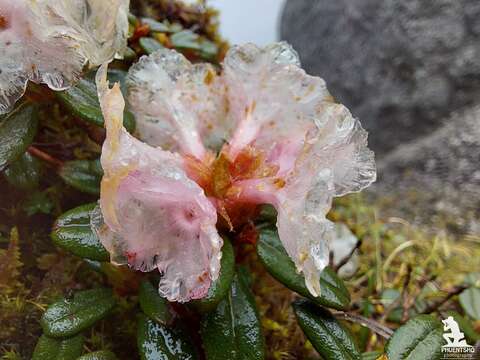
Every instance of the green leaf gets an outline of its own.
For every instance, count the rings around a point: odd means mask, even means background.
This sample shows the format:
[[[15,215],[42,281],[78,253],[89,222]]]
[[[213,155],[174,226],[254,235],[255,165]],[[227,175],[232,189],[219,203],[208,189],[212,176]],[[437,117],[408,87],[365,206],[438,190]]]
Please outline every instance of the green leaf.
[[[174,34],[170,37],[173,47],[180,50],[192,50],[205,59],[212,59],[216,56],[218,52],[218,48],[216,44],[210,41],[187,29]]]
[[[164,46],[159,42],[155,39],[148,37],[143,37],[139,39],[139,43],[141,47],[147,55],[149,55],[160,49],[164,48]]]
[[[53,209],[54,205],[51,200],[45,192],[36,191],[29,196],[23,205],[23,208],[29,217],[30,216],[41,213],[44,214],[50,214]]]
[[[281,243],[276,231],[268,228],[260,229],[260,237],[257,246],[257,252],[262,262],[270,274],[279,281],[292,290],[320,305],[341,310],[348,308],[350,301],[350,295],[342,280],[328,267],[323,270],[320,276],[320,283],[321,293],[319,297],[313,297],[306,287],[304,277],[296,271],[295,265],[286,252]]]
[[[480,288],[470,287],[462,292],[459,296],[459,300],[462,307],[468,316],[475,320],[480,320]]]
[[[222,299],[226,296],[231,286],[235,270],[235,256],[233,248],[230,242],[227,238],[224,238],[224,244],[222,248],[222,255],[220,273],[218,279],[212,283],[206,296],[202,299],[191,301],[189,304],[194,307],[198,311],[203,313],[214,310]]]
[[[0,171],[4,170],[6,166],[17,160],[26,150],[31,143],[37,131],[38,124],[37,115],[37,109],[34,105],[28,104],[23,104],[18,107],[1,119],[0,124]]]
[[[56,95],[66,108],[70,110],[73,114],[83,120],[102,127],[104,126],[104,121],[98,98],[96,87],[94,80],[88,77],[85,77],[78,82],[75,86],[61,92],[55,92]],[[133,132],[135,127],[135,123],[133,115],[127,110],[124,113],[124,125],[128,132]]]
[[[172,314],[169,308],[168,301],[160,296],[158,290],[147,280],[143,280],[140,285],[139,292],[139,300],[140,306],[143,312],[149,317],[157,322],[165,325],[170,323],[172,319]]]
[[[86,354],[77,359],[78,360],[117,360],[117,358],[114,353],[104,350],[100,350],[102,351],[98,351]]]
[[[112,293],[111,289],[106,289],[101,288],[97,289],[76,292],[72,298],[64,298],[50,305],[42,317],[40,322],[44,331],[48,336],[55,337],[66,337],[74,335],[91,326],[96,322],[104,317],[111,311],[115,304],[115,300]]]
[[[398,328],[386,344],[385,349],[389,360],[420,359],[424,360],[437,359],[441,356],[441,347],[444,342],[442,336],[443,331],[441,322],[429,315],[420,315],[411,319],[404,325]]]
[[[152,320],[143,314],[140,314],[138,319],[137,338],[137,343],[141,360],[183,360],[198,359],[198,355],[190,341],[190,336],[182,329],[178,327],[174,328],[167,327]]]
[[[6,180],[10,185],[20,189],[27,190],[33,189],[38,186],[40,177],[40,163],[37,159],[33,157],[28,153],[24,153],[21,157],[12,163],[5,169],[4,174]]]
[[[247,279],[238,272],[234,277],[231,288],[226,298],[220,302],[216,309],[212,312],[205,314],[201,322],[201,334],[205,351],[208,360],[241,360],[246,359],[253,360],[265,358],[265,348],[259,316],[255,305],[255,301],[247,285]]]
[[[99,195],[100,191],[100,184],[103,174],[103,170],[100,163],[100,160],[74,160],[74,161],[66,161],[60,170],[59,175],[67,184],[80,191],[94,195]]]
[[[383,353],[378,351],[374,351],[372,352],[368,352],[362,353],[361,358],[363,360],[376,360],[383,355]]]
[[[84,341],[83,335],[77,335],[77,336],[65,339],[58,339],[50,338],[43,334],[39,339],[33,352],[32,360],[76,360],[81,355]]]
[[[95,202],[77,207],[65,213],[58,218],[55,223],[51,235],[52,240],[56,245],[77,256],[93,260],[102,261],[109,261],[109,253],[103,246],[96,235],[91,228],[90,223],[90,213],[97,205]]]
[[[292,305],[299,324],[305,334],[314,347],[325,360],[340,360],[361,359],[361,356],[351,335],[335,318],[328,310],[322,308],[307,300],[298,300]]]
[[[143,24],[149,25],[150,31],[155,32],[160,32],[167,33],[171,31],[169,26],[163,22],[159,22],[153,19],[149,18],[142,18],[141,20]]]

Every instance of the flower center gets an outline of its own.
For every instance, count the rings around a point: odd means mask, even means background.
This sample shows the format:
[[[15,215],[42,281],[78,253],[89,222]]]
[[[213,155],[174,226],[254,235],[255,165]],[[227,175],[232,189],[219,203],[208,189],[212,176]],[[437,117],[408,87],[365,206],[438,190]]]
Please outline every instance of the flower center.
[[[251,147],[245,147],[233,160],[229,158],[227,149],[224,148],[215,159],[212,153],[206,157],[204,161],[188,156],[186,158],[186,167],[188,175],[202,187],[208,197],[215,199],[215,203],[218,212],[227,223],[227,227],[231,230],[237,229],[254,218],[257,213],[257,203],[253,203],[241,200],[241,196],[242,189],[239,185],[242,181],[254,179],[260,179],[268,177],[274,177],[278,171],[278,166],[272,165],[267,162],[264,153]]]
[[[8,28],[9,24],[7,18],[1,14],[0,15],[0,31]]]

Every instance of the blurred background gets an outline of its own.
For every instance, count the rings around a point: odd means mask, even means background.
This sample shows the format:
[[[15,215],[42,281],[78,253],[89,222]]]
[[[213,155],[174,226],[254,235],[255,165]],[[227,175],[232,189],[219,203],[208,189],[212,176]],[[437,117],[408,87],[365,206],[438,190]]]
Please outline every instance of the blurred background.
[[[277,40],[286,40],[298,51],[303,65],[307,72],[324,78],[332,94],[339,102],[344,103],[369,131],[369,143],[376,153],[379,171],[379,181],[369,192],[383,201],[388,215],[406,217],[409,221],[441,226],[477,237],[480,231],[480,107],[480,0],[335,0],[245,0],[241,1],[211,0],[207,3],[220,11],[220,32],[231,43],[255,42],[262,45]]]

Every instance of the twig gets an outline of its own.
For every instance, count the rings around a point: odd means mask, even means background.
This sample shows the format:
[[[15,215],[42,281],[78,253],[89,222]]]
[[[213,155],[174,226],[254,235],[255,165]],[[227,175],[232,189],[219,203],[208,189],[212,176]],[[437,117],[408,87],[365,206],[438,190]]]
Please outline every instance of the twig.
[[[405,305],[407,301],[407,293],[408,295],[407,289],[410,282],[412,270],[412,266],[408,263],[406,276],[403,283],[402,293],[386,308],[381,318],[380,319],[381,322],[385,322],[391,312],[399,305],[400,305],[401,300],[404,305]],[[403,313],[407,313],[408,315],[408,311],[405,311],[406,306],[403,306]]]
[[[412,268],[410,264],[408,264],[407,273],[407,275],[404,284],[401,297],[402,299],[402,308],[403,308],[401,321],[404,322],[408,319],[409,311],[409,306],[407,306],[409,300],[408,296],[408,292],[407,289],[410,282],[412,270]]]
[[[33,146],[30,146],[27,151],[33,156],[38,158],[48,163],[57,168],[61,167],[63,164],[63,162],[57,159]]]
[[[333,268],[334,271],[337,272],[345,265],[346,265],[351,258],[354,254],[357,249],[359,249],[362,243],[362,241],[360,240],[358,240],[355,245],[354,247],[347,256],[346,256],[339,261],[338,264],[334,265]]]
[[[424,314],[429,314],[435,311],[450,299],[454,296],[459,294],[469,287],[468,285],[458,285],[460,286],[455,286],[451,288],[451,289],[447,291],[447,295],[442,298],[435,301],[433,301],[421,312]]]
[[[356,314],[338,311],[333,313],[335,317],[359,324],[368,328],[372,331],[386,339],[389,339],[393,333],[393,330],[385,326],[374,320],[372,320]]]

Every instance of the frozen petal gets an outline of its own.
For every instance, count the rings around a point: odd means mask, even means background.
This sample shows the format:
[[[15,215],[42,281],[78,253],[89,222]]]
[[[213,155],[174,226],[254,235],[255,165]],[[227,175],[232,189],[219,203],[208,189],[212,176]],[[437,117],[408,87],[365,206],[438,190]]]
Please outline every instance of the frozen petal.
[[[95,66],[112,59],[116,55],[124,52],[128,31],[128,0],[68,0],[64,1],[48,0],[29,1],[25,0],[0,0],[0,114],[8,112],[23,94],[29,80],[38,83],[44,83],[54,90],[62,90],[72,85],[78,78],[86,63]]]
[[[137,270],[150,271],[157,267],[161,274],[159,289],[161,295],[172,301],[187,301],[205,296],[212,281],[218,277],[220,262],[222,241],[216,230],[217,217],[215,208],[205,196],[203,190],[185,174],[183,160],[180,156],[150,146],[132,137],[122,126],[122,119],[124,103],[118,83],[110,90],[106,81],[106,66],[102,66],[97,75],[97,87],[107,130],[107,135],[103,148],[101,160],[104,171],[101,187],[100,207],[103,219],[98,221],[98,215],[93,223],[102,242],[112,255],[112,261],[121,264],[127,263]]]
[[[193,65],[182,55],[173,50],[161,49],[149,56],[142,57],[138,63],[131,67],[127,78],[128,100],[131,110],[135,113],[140,137],[149,144],[175,151],[179,150],[186,154],[191,154],[200,159],[204,156],[203,140],[208,147],[219,148],[230,129],[225,115],[227,108],[222,82],[211,65],[205,64],[199,64]]]
[[[320,78],[309,76],[300,68],[297,54],[288,44],[281,42],[262,48],[250,44],[232,47],[224,59],[224,75],[227,86],[230,109],[230,116],[232,123],[239,124],[230,142],[230,154],[234,158],[242,148],[249,144],[261,149],[268,150],[285,141],[302,141],[306,134],[314,125],[314,120],[318,106],[325,102],[331,101],[331,97],[326,89],[325,82]]]

